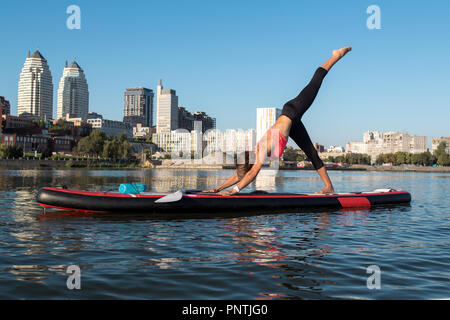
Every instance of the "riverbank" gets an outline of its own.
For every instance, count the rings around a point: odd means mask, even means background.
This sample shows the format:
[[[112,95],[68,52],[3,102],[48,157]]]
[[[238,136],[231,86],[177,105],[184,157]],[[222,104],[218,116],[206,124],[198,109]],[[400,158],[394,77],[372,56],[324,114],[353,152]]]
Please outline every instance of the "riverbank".
[[[383,166],[361,165],[352,165],[349,169],[366,170],[364,171],[393,172],[435,172],[450,173],[450,167],[442,167],[444,166],[439,167],[423,166],[410,165],[390,166]]]
[[[0,159],[0,168],[21,170],[25,169],[59,169],[70,168],[101,169],[167,169],[190,170],[219,170],[236,169],[231,165],[209,165],[201,164],[197,165],[191,164],[164,163],[160,165],[156,165],[151,167],[137,164],[119,163],[114,163],[100,160],[88,159],[83,160],[27,159]],[[346,167],[327,168],[328,171],[367,171],[390,172],[433,172],[450,173],[450,167],[428,167],[411,165],[391,166],[354,165],[353,165]],[[314,168],[303,168],[281,167],[280,170],[295,171],[295,170],[306,171],[314,171]]]

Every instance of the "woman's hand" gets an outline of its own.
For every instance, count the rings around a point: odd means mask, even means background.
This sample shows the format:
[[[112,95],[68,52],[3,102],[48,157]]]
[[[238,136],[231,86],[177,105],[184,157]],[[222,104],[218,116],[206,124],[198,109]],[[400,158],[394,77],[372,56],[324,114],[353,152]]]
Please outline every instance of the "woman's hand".
[[[210,190],[206,190],[200,191],[203,193],[215,193],[219,192],[215,189],[208,189]]]
[[[239,192],[235,191],[237,190],[232,189],[230,190],[224,191],[219,193],[220,195],[227,196],[233,195]]]

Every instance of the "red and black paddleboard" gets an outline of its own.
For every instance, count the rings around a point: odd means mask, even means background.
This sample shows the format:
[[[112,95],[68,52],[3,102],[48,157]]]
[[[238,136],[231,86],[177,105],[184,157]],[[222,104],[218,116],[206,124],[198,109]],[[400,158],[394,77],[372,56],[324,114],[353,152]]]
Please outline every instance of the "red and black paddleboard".
[[[310,208],[346,208],[369,207],[377,205],[383,205],[409,203],[412,199],[409,192],[390,189],[379,189],[369,192],[362,192],[327,194],[266,193],[264,192],[240,193],[230,196],[224,196],[216,194],[207,194],[196,191],[186,191],[180,196],[178,201],[164,202],[154,202],[170,194],[145,192],[138,194],[124,194],[117,192],[106,192],[86,191],[57,188],[42,188],[37,195],[37,201],[42,207],[67,210],[97,212],[144,213],[197,213],[220,212],[284,212]]]

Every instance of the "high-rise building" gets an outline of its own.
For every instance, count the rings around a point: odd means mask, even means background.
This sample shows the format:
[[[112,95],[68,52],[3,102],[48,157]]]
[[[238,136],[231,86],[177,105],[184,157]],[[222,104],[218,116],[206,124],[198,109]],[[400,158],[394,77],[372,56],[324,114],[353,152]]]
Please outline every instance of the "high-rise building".
[[[409,137],[410,139],[410,145],[409,152],[412,153],[419,153],[426,152],[428,149],[428,138],[425,136],[418,136],[414,135]]]
[[[6,100],[4,96],[0,96],[0,97],[1,115],[10,115],[10,102],[7,100]]]
[[[178,128],[178,97],[175,90],[169,89],[163,89],[162,82],[160,78],[157,88],[157,132],[160,133],[164,132],[167,133]]]
[[[348,142],[346,145],[345,150],[347,150],[347,152],[353,153],[357,153],[366,154],[368,153],[367,147],[368,149],[368,143],[367,143],[360,141],[354,142],[356,141],[352,142]],[[330,148],[326,151],[331,152]]]
[[[359,149],[361,152],[359,153],[365,153],[371,155],[374,155],[373,158],[374,160],[376,156],[377,155],[383,152],[384,145],[383,138],[383,133],[381,133],[377,131],[368,131],[363,134],[363,145]],[[354,150],[358,150],[358,144],[356,143],[350,148],[346,150],[355,153],[358,153]]]
[[[208,116],[205,112],[201,112],[197,111],[192,114],[183,107],[179,107],[178,118],[178,128],[183,129],[190,131],[194,130],[194,125],[197,121],[197,126],[201,126],[201,132],[204,133],[208,130],[216,128],[216,119]]]
[[[78,64],[78,63],[74,61],[69,66],[67,61],[59,84],[57,102],[57,119],[65,118],[67,113],[76,117],[80,117],[87,120],[89,109],[89,92],[87,83],[84,72]]]
[[[28,116],[48,120],[52,119],[53,105],[53,91],[52,76],[46,60],[39,51],[35,51],[31,56],[29,52],[21,72],[18,87],[18,116]]]
[[[124,96],[124,115],[123,122],[130,124],[133,128],[139,123],[144,127],[149,127],[153,126],[153,101],[154,95],[153,90],[141,87],[139,88],[130,88],[126,89]]]
[[[189,131],[193,131],[194,118],[193,114],[192,114],[185,108],[180,106],[179,108],[178,106],[178,128],[181,129],[185,129]]]
[[[201,122],[202,126],[202,131],[203,133],[207,131],[208,130],[217,128],[216,127],[216,119],[208,116],[205,112],[200,112],[198,111],[193,114],[194,120],[194,122]]]
[[[256,126],[257,140],[259,141],[266,131],[271,128],[281,114],[281,110],[277,108],[257,108],[257,122]]]

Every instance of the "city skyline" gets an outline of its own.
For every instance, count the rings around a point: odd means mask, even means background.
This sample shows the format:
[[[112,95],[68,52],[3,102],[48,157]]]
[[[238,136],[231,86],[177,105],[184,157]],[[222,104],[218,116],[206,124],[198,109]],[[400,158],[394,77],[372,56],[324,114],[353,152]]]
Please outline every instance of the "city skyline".
[[[62,74],[63,61],[72,55],[88,71],[91,96],[91,109],[104,115],[109,119],[122,119],[123,91],[131,87],[146,87],[154,90],[158,78],[165,78],[180,98],[179,105],[194,105],[216,118],[218,129],[237,128],[254,128],[257,107],[280,107],[302,89],[318,65],[326,59],[333,48],[348,44],[353,46],[353,52],[328,75],[315,103],[305,115],[304,120],[313,141],[326,145],[339,145],[358,140],[361,132],[369,130],[386,132],[396,131],[431,137],[448,136],[449,100],[449,80],[446,76],[449,66],[442,63],[449,46],[448,41],[444,41],[449,23],[445,16],[450,6],[448,2],[438,0],[440,11],[413,3],[404,4],[379,1],[383,19],[381,31],[366,29],[366,5],[344,4],[325,6],[290,2],[280,6],[263,1],[257,6],[235,2],[207,4],[203,9],[201,4],[162,3],[135,3],[125,8],[118,4],[110,4],[107,16],[102,4],[79,1],[83,19],[82,30],[69,30],[65,27],[64,4],[48,3],[44,5],[31,3],[27,11],[11,3],[1,3],[1,9],[10,13],[3,22],[17,32],[1,34],[5,48],[1,62],[0,94],[10,101],[12,114],[17,113],[17,88],[19,69],[29,48],[40,48],[49,63],[53,75]],[[140,50],[128,50],[127,46],[121,47],[119,39],[126,36],[130,43],[144,36],[152,41],[137,44]],[[128,25],[111,23],[133,14],[142,15],[149,10],[154,13],[151,19],[132,19]],[[163,7],[170,10],[176,19],[167,20],[157,14]],[[325,18],[335,28],[331,29],[321,23]],[[19,22],[12,18],[20,14],[25,17]],[[315,37],[311,38],[308,32],[315,29]],[[53,106],[56,106],[56,93],[54,88]],[[19,40],[14,34],[23,34]],[[320,12],[321,18],[317,18],[316,12]]]
[[[70,116],[80,117],[80,113],[87,114],[80,118],[91,119],[87,121],[96,128],[101,128],[103,123],[108,123],[116,134],[126,124],[130,129],[134,126],[132,121],[140,119],[145,121],[136,121],[146,126],[155,125],[157,132],[169,134],[176,129],[187,129],[181,126],[179,116],[193,115],[183,107],[178,105],[178,97],[175,89],[164,89],[160,78],[156,90],[156,120],[153,124],[153,100],[154,94],[152,89],[142,87],[134,88],[127,88],[125,92],[123,120],[106,120],[101,116],[95,119],[90,115],[98,113],[89,112],[89,92],[84,72],[75,60],[69,66],[67,60],[62,75],[57,91],[57,98],[56,119],[64,118]],[[47,86],[45,94],[49,96],[50,88],[53,88],[52,77],[48,62],[37,49],[32,55],[29,51],[20,76],[18,91],[18,96],[29,102],[29,94],[24,94],[24,91],[29,91],[29,87],[33,89],[41,85],[34,84],[35,78]],[[272,107],[256,108],[256,128],[255,132],[257,139],[272,125],[281,113],[281,109]],[[378,131],[370,130],[363,134],[364,142],[346,141],[344,150],[354,153],[374,153],[372,152],[359,151],[365,148],[366,134],[375,133],[379,135]],[[33,115],[25,110],[36,109],[37,115],[42,118],[41,114],[43,110],[55,112],[53,106],[40,106],[41,102],[31,100],[31,106],[22,106],[22,113]],[[433,137],[423,136],[419,137],[415,135],[412,137],[421,138],[419,145],[421,151],[434,149],[434,140],[444,137]],[[383,134],[396,134],[409,136],[408,132],[399,132],[391,130]],[[330,148],[339,148],[344,149],[343,145],[330,145]],[[297,147],[293,142],[289,141],[290,146]],[[433,148],[429,149],[431,139]],[[236,128],[229,128],[225,130],[236,130]],[[199,113],[207,116],[203,111]],[[321,145],[318,141],[314,145]],[[168,110],[161,113],[164,108]],[[243,131],[254,130],[250,128]],[[19,105],[16,112],[19,113]],[[82,110],[78,112],[80,105]],[[160,122],[158,126],[158,117]]]
[[[126,118],[128,106],[127,94],[135,95],[134,91],[139,92],[149,91],[150,100],[147,113],[150,109],[149,120],[153,125],[157,127],[158,111],[158,106],[160,105],[161,97],[165,100],[164,96],[168,96],[169,98],[167,107],[173,111],[176,116],[174,121],[171,116],[168,118],[173,128],[168,131],[163,128],[165,125],[161,126],[163,132],[169,132],[179,128],[178,123],[179,109],[186,111],[184,107],[178,105],[178,97],[175,89],[164,89],[162,85],[162,79],[159,79],[156,91],[157,102],[156,111],[156,118],[154,124],[152,119],[154,110],[153,103],[153,90],[142,87],[125,89],[125,96],[124,119]],[[68,78],[81,76],[81,83],[85,85],[85,89],[87,93],[86,117],[89,110],[89,93],[87,87],[87,83],[83,71],[75,60],[69,66],[66,60],[62,76],[57,90],[57,108],[51,107],[53,114],[56,108],[57,117],[54,119],[65,118],[66,112],[62,112],[62,94]],[[281,109],[273,107],[264,107],[262,108],[256,107],[256,131],[257,140],[259,140],[261,134],[267,130],[275,121],[275,120],[281,113]],[[24,76],[22,74],[29,64],[34,68],[38,67],[44,69],[43,74],[47,73],[52,89],[53,87],[52,78],[48,63],[38,49],[31,55],[29,50],[23,69],[22,67],[21,80]],[[436,139],[444,137],[445,136],[435,137],[424,136],[426,149],[429,149],[430,141]],[[346,152],[349,145],[360,142],[348,141],[343,144],[333,145],[328,145],[332,148],[337,146],[342,149],[345,144]],[[20,94],[23,81],[22,79],[19,83],[18,95]],[[118,123],[122,120],[101,120],[113,123]],[[388,130],[387,133],[400,133],[394,130]],[[288,144],[292,146],[297,147],[290,139]],[[224,130],[241,130],[236,128],[228,128]],[[68,114],[78,115],[77,112],[68,112]],[[364,135],[368,132],[378,132],[374,130],[368,130]],[[253,130],[252,127],[243,131]],[[61,113],[61,118],[57,115]],[[80,80],[76,79],[77,84]],[[316,145],[321,142],[315,142]],[[174,104],[171,100],[175,100]],[[360,152],[352,150],[352,152]],[[26,75],[25,78],[30,78]],[[361,147],[356,147],[357,150]]]

